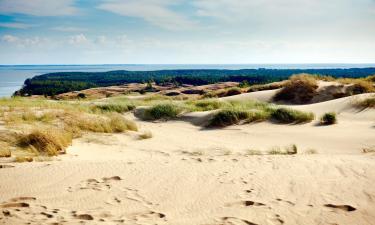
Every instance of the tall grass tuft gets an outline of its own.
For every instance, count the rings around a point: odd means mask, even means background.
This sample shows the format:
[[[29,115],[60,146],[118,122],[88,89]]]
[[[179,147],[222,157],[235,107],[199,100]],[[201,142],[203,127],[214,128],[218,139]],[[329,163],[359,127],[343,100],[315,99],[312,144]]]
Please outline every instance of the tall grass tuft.
[[[179,105],[171,103],[162,103],[153,106],[145,110],[144,115],[144,119],[149,120],[169,119],[172,119],[177,117],[183,110],[183,108]]]
[[[18,141],[18,146],[25,148],[29,148],[33,151],[35,151],[38,153],[50,156],[54,156],[65,152],[66,147],[70,145],[73,137],[70,133],[64,132],[60,130],[54,129],[37,129],[30,132],[32,133],[20,135]]]
[[[304,123],[311,122],[314,118],[315,117],[313,113],[308,112],[304,112],[296,110],[284,108],[280,108],[273,110],[271,114],[271,118],[275,121],[279,123],[283,123],[287,124],[292,123],[298,124],[299,123]]]

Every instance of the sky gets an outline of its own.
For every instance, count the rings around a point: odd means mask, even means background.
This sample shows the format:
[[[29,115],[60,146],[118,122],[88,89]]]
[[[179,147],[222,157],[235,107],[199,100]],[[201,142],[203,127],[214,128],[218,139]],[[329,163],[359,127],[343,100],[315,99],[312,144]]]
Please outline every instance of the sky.
[[[315,63],[375,63],[375,0],[0,0],[0,64],[258,64],[265,63],[282,64]]]

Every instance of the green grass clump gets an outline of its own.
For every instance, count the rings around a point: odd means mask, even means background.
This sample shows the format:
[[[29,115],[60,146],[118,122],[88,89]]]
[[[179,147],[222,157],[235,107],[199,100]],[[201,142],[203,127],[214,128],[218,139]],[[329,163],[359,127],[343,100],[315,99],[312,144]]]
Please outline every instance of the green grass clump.
[[[238,124],[240,121],[248,119],[248,113],[247,111],[232,109],[225,109],[227,110],[222,110],[215,114],[214,116],[209,122],[208,126],[211,127],[223,127],[235,124]]]
[[[275,121],[279,123],[283,123],[288,124],[293,123],[297,124],[298,123],[305,123],[310,122],[314,119],[314,115],[313,113],[305,112],[300,111],[291,109],[283,108],[280,108],[273,110],[271,114],[271,118]]]
[[[336,113],[334,112],[327,112],[329,113],[325,113],[320,119],[320,124],[323,125],[329,125],[336,124],[337,122]]]
[[[128,103],[130,104],[124,103],[108,103],[106,104],[100,104],[93,106],[93,110],[96,111],[107,112],[111,112],[124,113],[132,110],[135,109],[136,106],[134,104]]]
[[[231,106],[229,105],[231,104],[225,101],[221,101],[216,99],[202,99],[204,100],[193,101],[189,101],[186,103],[187,105],[191,110],[192,111],[209,111],[223,108]]]
[[[183,110],[184,109],[180,106],[176,104],[170,103],[162,103],[153,106],[145,110],[144,115],[144,119],[149,120],[169,119],[172,119],[177,117]]]

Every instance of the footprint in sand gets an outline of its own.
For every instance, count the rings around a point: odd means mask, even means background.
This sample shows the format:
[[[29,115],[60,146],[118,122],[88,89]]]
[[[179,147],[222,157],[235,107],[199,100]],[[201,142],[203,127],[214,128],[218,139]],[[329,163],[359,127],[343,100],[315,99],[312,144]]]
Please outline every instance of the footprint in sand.
[[[98,191],[108,190],[112,187],[110,183],[113,181],[118,181],[122,180],[121,177],[117,176],[112,176],[114,177],[105,177],[101,179],[103,181],[100,181],[96,179],[91,178],[84,181],[79,184],[78,184],[76,188],[69,187],[68,190],[69,192],[73,192],[75,190],[84,190],[86,189]]]
[[[235,217],[222,217],[221,220],[222,225],[258,225],[258,224],[248,221],[249,220],[242,219]]]
[[[138,224],[149,224],[149,222],[152,222],[154,224],[161,224],[167,222],[167,219],[165,214],[153,211],[147,211],[145,212],[134,214],[132,219]]]
[[[225,205],[228,207],[239,206],[249,207],[254,206],[266,206],[266,204],[262,203],[249,200],[246,200],[242,201],[233,203],[229,203]]]
[[[339,205],[329,204],[325,204],[324,206],[329,208],[338,209],[349,212],[357,210],[356,209],[356,208],[352,206],[348,205]]]

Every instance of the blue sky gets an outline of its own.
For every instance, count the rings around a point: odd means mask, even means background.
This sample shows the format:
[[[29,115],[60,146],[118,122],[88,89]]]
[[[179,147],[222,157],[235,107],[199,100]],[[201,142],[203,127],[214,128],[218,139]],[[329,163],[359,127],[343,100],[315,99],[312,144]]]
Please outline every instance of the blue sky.
[[[375,0],[369,0],[53,0],[0,0],[0,64],[128,64],[132,63],[179,64],[207,64],[226,63],[230,64],[257,63],[375,63]]]

